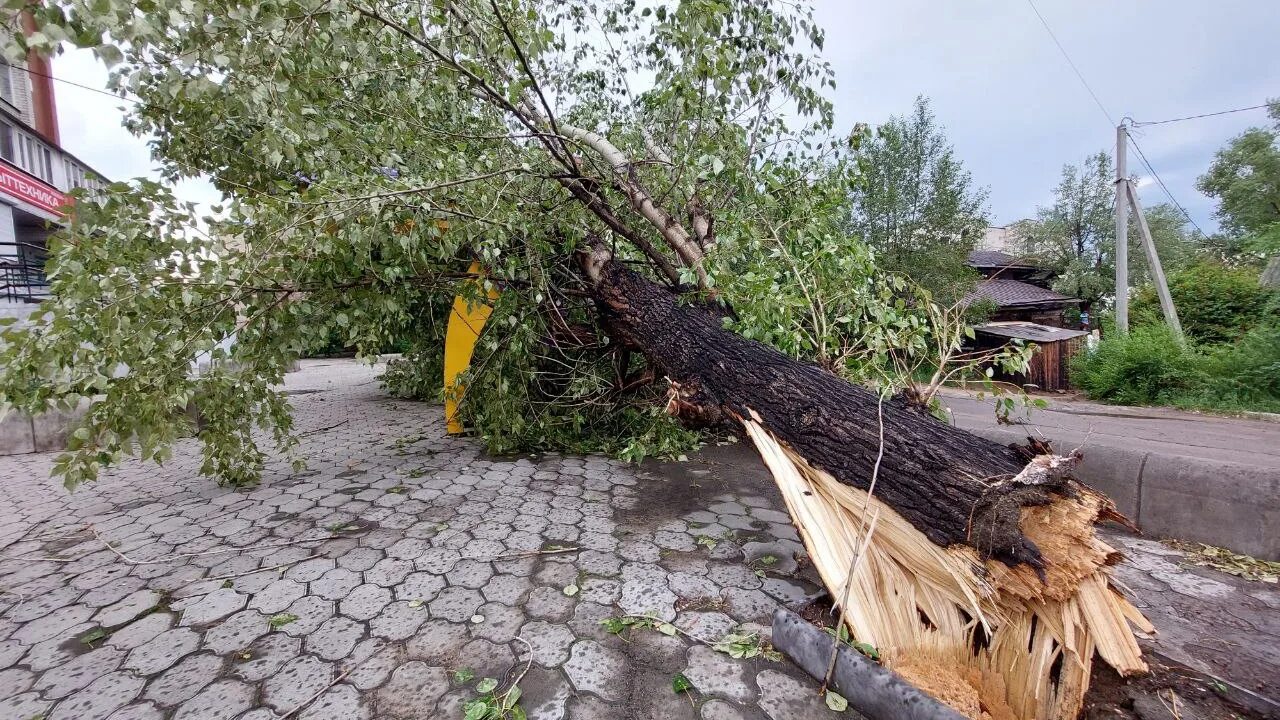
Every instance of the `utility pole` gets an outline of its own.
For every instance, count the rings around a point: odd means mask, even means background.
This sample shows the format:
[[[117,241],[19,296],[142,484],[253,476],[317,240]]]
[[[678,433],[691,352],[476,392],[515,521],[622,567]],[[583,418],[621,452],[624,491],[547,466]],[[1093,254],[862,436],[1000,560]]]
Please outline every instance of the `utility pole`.
[[[1172,299],[1154,241],[1137,195],[1136,189],[1128,179],[1126,154],[1128,135],[1126,126],[1122,123],[1117,128],[1116,167],[1116,237],[1115,260],[1116,289],[1115,318],[1118,331],[1126,334],[1129,328],[1128,307],[1128,218],[1130,203],[1137,220],[1148,268],[1159,299],[1163,316],[1172,331],[1181,343],[1183,336],[1182,329]]]
[[[1136,191],[1132,184],[1127,181],[1123,183],[1127,188],[1128,195],[1133,207],[1142,239],[1145,254],[1153,285],[1155,286],[1165,320],[1176,337],[1181,341],[1183,335],[1180,323],[1166,280],[1156,247]]]
[[[1117,126],[1116,143],[1116,166],[1115,195],[1116,228],[1115,255],[1115,319],[1118,332],[1127,333],[1129,328],[1128,315],[1128,248],[1127,244],[1128,222],[1127,161],[1126,157],[1127,141],[1127,127],[1122,123]]]

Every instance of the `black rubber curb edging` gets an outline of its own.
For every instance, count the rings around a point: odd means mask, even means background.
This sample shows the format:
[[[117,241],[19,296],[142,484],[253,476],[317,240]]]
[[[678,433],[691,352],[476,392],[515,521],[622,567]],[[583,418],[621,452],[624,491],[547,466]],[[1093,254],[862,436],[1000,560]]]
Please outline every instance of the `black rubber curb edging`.
[[[896,674],[846,645],[840,645],[830,687],[848,700],[850,707],[870,720],[967,720],[964,716],[904,680]],[[781,607],[774,613],[772,627],[772,644],[820,683],[825,677],[835,638],[790,610]]]

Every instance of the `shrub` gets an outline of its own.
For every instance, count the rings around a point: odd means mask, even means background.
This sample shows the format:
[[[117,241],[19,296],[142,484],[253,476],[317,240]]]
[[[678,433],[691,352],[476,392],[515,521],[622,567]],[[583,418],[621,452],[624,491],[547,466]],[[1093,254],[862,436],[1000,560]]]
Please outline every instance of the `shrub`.
[[[383,386],[393,396],[407,399],[439,402],[443,401],[443,342],[431,338],[423,346],[412,348],[403,354],[401,358],[392,359],[387,365],[387,369],[380,379]]]
[[[1255,328],[1234,345],[1224,345],[1206,349],[1201,365],[1204,382],[1197,392],[1179,400],[1179,405],[1230,410],[1253,410],[1280,412],[1280,325],[1274,324]]]
[[[1246,268],[1230,268],[1219,263],[1206,261],[1170,275],[1168,280],[1171,295],[1185,333],[1190,338],[1201,343],[1234,342],[1255,327],[1268,323],[1275,313],[1274,290],[1260,286],[1257,271]],[[1161,311],[1155,289],[1149,286],[1139,291],[1132,304],[1133,324],[1154,324],[1162,321]]]
[[[1079,353],[1072,362],[1072,381],[1092,398],[1119,404],[1152,404],[1171,403],[1181,394],[1200,385],[1200,374],[1198,358],[1194,351],[1181,345],[1166,326],[1153,324],[1136,327],[1129,334],[1109,333],[1094,350]]]

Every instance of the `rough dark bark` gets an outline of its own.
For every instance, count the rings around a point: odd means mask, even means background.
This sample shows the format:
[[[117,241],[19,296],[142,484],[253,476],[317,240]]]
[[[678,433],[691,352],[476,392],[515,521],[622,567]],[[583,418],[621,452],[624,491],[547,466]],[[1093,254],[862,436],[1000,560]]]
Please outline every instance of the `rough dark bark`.
[[[756,413],[762,424],[809,461],[845,483],[865,489],[869,483],[879,448],[878,395],[813,365],[796,361],[771,347],[724,330],[718,313],[705,305],[682,298],[599,254],[583,258],[587,272],[595,281],[595,295],[604,328],[612,338],[644,354],[652,365],[671,380],[677,392],[675,406],[683,420],[695,423],[735,422]],[[1011,482],[1026,464],[1017,451],[941,423],[922,410],[897,398],[883,401],[884,452],[874,493],[940,546],[964,543],[1008,564],[1026,563],[1041,568],[1040,551],[1018,528],[1021,507],[1046,503],[1053,492],[1065,492],[1062,485],[1030,485]]]

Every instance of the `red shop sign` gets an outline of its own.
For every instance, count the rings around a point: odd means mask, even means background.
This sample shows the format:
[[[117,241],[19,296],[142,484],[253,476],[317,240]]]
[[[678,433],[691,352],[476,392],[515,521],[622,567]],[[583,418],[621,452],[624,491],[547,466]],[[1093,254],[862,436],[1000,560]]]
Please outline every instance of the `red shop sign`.
[[[0,192],[57,215],[64,215],[63,207],[69,200],[65,195],[54,188],[4,163],[0,163]]]

